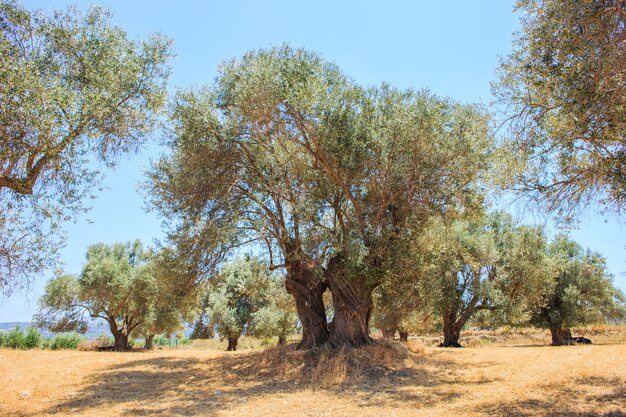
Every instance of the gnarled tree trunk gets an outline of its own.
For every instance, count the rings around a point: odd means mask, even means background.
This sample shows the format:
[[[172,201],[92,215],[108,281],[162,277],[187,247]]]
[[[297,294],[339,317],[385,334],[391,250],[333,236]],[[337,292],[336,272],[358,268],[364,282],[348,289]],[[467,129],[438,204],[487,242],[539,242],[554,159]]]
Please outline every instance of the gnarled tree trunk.
[[[114,346],[114,350],[117,351],[127,351],[131,350],[131,348],[128,342],[128,333],[127,335],[125,331],[119,331],[115,333],[114,334],[114,339],[115,341]]]
[[[573,344],[571,332],[569,328],[564,329],[560,326],[554,326],[550,328],[552,339],[552,346],[560,346],[569,345]]]
[[[329,343],[334,347],[345,345],[359,346],[373,343],[369,333],[369,323],[373,307],[372,290],[364,279],[354,278],[347,275],[345,262],[339,254],[329,261],[326,271],[326,281],[332,295],[334,311],[334,317],[330,327]]]
[[[329,334],[328,327],[323,299],[323,294],[326,289],[326,285],[322,282],[321,278],[316,272],[313,266],[308,267],[299,262],[287,263],[287,269],[288,273],[286,278],[285,285],[287,292],[293,296],[295,300],[297,313],[302,326],[302,339],[297,349],[307,349],[320,346],[328,340]]]
[[[462,347],[459,343],[460,336],[460,332],[464,324],[456,320],[456,316],[452,313],[444,314],[444,340],[440,347],[455,347],[459,348]]]
[[[236,351],[237,349],[238,341],[238,337],[228,337],[228,342],[227,351]]]
[[[148,350],[152,350],[154,347],[153,343],[154,335],[149,335],[145,337],[145,340],[144,349]]]
[[[114,339],[114,343],[113,350],[118,351],[127,351],[132,350],[128,342],[128,338],[129,336],[125,328],[118,328],[117,322],[113,319],[109,319],[108,321],[110,328],[110,330],[113,335]]]
[[[286,343],[286,336],[279,336],[278,343],[278,345],[285,345]]]

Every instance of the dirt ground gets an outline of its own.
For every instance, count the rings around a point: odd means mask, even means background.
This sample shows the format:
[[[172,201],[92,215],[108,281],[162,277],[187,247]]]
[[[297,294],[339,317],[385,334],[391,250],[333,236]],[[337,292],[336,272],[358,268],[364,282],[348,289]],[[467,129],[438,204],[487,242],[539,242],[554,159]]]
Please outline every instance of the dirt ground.
[[[297,363],[307,356],[284,350],[234,352],[194,349],[123,353],[67,351],[26,351],[0,350],[0,415],[7,416],[388,416],[496,416],[626,416],[626,345],[622,344],[557,347],[545,346],[490,346],[464,349],[414,348],[400,359],[385,357],[379,360],[375,349],[361,352],[351,359],[349,377],[342,370],[346,363],[332,362],[324,364],[336,378],[323,378],[323,384],[297,377],[304,371]],[[364,357],[372,358],[374,365],[358,365]]]

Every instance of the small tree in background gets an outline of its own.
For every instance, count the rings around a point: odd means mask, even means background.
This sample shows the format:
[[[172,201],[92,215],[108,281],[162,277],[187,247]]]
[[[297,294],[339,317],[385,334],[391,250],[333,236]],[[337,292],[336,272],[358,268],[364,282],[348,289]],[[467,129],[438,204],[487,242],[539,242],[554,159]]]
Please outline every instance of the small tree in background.
[[[236,350],[238,339],[242,333],[264,337],[278,336],[280,345],[286,343],[287,336],[295,330],[296,315],[292,297],[285,291],[285,278],[278,277],[271,273],[265,264],[254,258],[236,260],[225,265],[220,274],[211,282],[208,290],[203,299],[204,311],[200,314],[208,318],[207,322],[195,323],[199,333],[205,329],[212,331],[215,327],[222,338],[226,338],[228,342],[227,350]]]
[[[429,297],[434,314],[438,316],[443,324],[444,339],[442,347],[460,347],[459,341],[461,329],[478,311],[485,310],[498,311],[514,320],[519,320],[527,300],[536,296],[547,276],[544,252],[545,239],[540,229],[515,225],[509,215],[497,212],[484,218],[459,221],[447,226],[441,219],[432,219],[423,236],[417,240],[420,257],[418,263],[424,267],[422,285],[425,297]]]
[[[552,265],[552,276],[545,284],[543,294],[545,298],[533,308],[530,323],[536,326],[550,329],[552,337],[552,345],[556,346],[572,344],[572,337],[570,328],[574,326],[608,321],[607,319],[623,317],[626,311],[624,295],[618,289],[613,286],[612,277],[608,272],[604,258],[598,252],[584,251],[581,246],[565,235],[558,235],[548,247],[548,252]]]
[[[285,282],[284,278],[274,278],[270,282],[266,292],[266,299],[263,306],[252,314],[253,327],[253,331],[256,336],[263,337],[267,337],[278,336],[278,345],[285,345],[287,336],[295,331],[295,325],[297,318],[295,307],[292,296],[285,289]]]
[[[45,293],[39,301],[40,311],[34,318],[39,327],[47,327],[53,331],[69,331],[73,330],[84,333],[88,328],[87,317],[102,319],[106,321],[115,340],[114,350],[122,351],[131,349],[128,340],[129,336],[138,326],[143,325],[155,309],[156,296],[158,289],[150,264],[151,252],[144,249],[139,240],[131,243],[109,245],[101,243],[90,246],[87,251],[87,263],[79,277],[72,275],[62,275],[52,280],[47,284]]]
[[[266,265],[254,258],[240,258],[226,264],[210,284],[208,291],[208,302],[211,319],[210,323],[215,326],[222,339],[226,338],[228,342],[227,350],[232,351],[236,350],[239,338],[243,332],[252,332],[253,313],[268,304],[268,297],[274,278]]]
[[[185,262],[176,256],[175,251],[167,247],[160,250],[151,260],[151,271],[154,280],[153,285],[146,297],[149,301],[149,311],[142,323],[137,329],[137,333],[145,338],[145,349],[153,349],[153,340],[156,335],[163,334],[170,334],[184,329],[184,322],[191,321],[196,312],[198,301],[198,287],[196,283],[196,275],[193,269]]]

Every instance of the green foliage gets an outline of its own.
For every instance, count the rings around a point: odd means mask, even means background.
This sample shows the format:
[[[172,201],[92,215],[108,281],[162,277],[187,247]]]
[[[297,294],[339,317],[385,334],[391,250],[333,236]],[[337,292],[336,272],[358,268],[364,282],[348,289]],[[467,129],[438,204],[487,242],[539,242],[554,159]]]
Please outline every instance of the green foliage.
[[[527,319],[527,306],[530,301],[539,298],[548,275],[546,271],[548,266],[545,255],[545,237],[540,229],[515,224],[510,216],[500,211],[487,216],[456,220],[448,224],[441,218],[431,218],[420,236],[416,239],[414,249],[418,291],[421,296],[422,309],[430,310],[443,324],[444,332],[458,333],[477,312],[490,311],[493,322],[520,323]]]
[[[35,322],[54,331],[87,331],[87,317],[106,320],[117,343],[131,345],[121,340],[136,333],[153,335],[165,331],[173,331],[180,328],[184,312],[195,299],[193,288],[188,281],[178,281],[179,275],[157,263],[160,258],[154,256],[151,250],[145,249],[139,241],[124,244],[120,243],[111,245],[101,244],[91,245],[87,251],[87,262],[80,276],[62,275],[47,283],[45,295],[40,299],[40,311],[35,317]]]
[[[292,297],[285,291],[285,279],[275,276],[268,284],[265,295],[265,299],[260,302],[260,307],[252,314],[253,330],[253,334],[257,337],[268,337],[277,336],[283,340],[290,334],[294,333],[297,318]]]
[[[194,91],[178,91],[171,109],[172,126],[167,143],[173,151],[153,165],[150,175],[151,202],[171,224],[169,235],[180,253],[195,260],[200,272],[207,277],[234,247],[257,241],[265,243],[270,264],[285,264],[287,287],[298,302],[300,314],[315,307],[311,317],[300,317],[303,323],[320,321],[320,327],[326,323],[320,289],[329,286],[338,313],[368,321],[371,291],[385,279],[386,270],[400,270],[412,232],[432,213],[470,211],[481,206],[493,149],[488,114],[474,105],[462,105],[426,92],[402,91],[385,84],[377,88],[363,89],[341,72],[337,66],[308,51],[284,46],[255,51],[221,65],[215,85]],[[324,269],[332,257],[338,269],[322,283]],[[349,293],[340,289],[348,279],[358,290]],[[358,294],[363,300],[341,300],[341,294]],[[364,306],[359,313],[345,310],[347,305]],[[303,292],[295,290],[306,279]]]
[[[623,35],[626,18],[623,1],[548,0],[519,0],[516,7],[522,14],[522,29],[516,38],[513,53],[502,63],[500,81],[495,87],[495,92],[501,101],[507,106],[513,132],[512,153],[517,161],[526,162],[516,177],[516,188],[535,197],[539,201],[566,218],[577,209],[585,207],[591,200],[598,200],[608,208],[623,209],[626,202],[626,149],[625,144],[626,119],[624,115],[626,104]]]
[[[137,151],[152,130],[165,103],[171,41],[160,35],[154,35],[147,41],[131,41],[122,29],[111,24],[111,14],[100,7],[91,7],[86,13],[72,7],[65,10],[29,12],[14,0],[0,0],[0,133],[0,206],[0,284],[4,291],[26,283],[28,278],[55,264],[57,250],[63,238],[59,225],[87,209],[83,202],[97,191],[102,169],[114,167],[122,154]]]
[[[565,329],[580,325],[603,323],[609,320],[622,318],[626,316],[626,302],[623,294],[613,286],[612,277],[607,271],[605,260],[599,253],[586,250],[565,235],[559,235],[548,245],[548,254],[552,263],[550,279],[546,281],[543,290],[543,298],[538,300],[533,306],[530,324],[540,327],[549,328],[561,328]]]
[[[3,347],[18,349],[25,349],[25,336],[23,332],[19,328],[17,325],[15,328],[5,333],[3,339]]]
[[[76,349],[82,340],[81,336],[76,333],[63,333],[54,336],[54,338],[45,340],[42,346],[46,349],[57,350],[71,350]]]
[[[188,264],[177,257],[174,251],[169,248],[162,248],[151,261],[151,273],[153,277],[153,283],[148,296],[150,300],[148,304],[149,310],[143,317],[141,325],[137,328],[136,333],[145,337],[163,333],[170,334],[183,329],[183,321],[189,322],[195,316],[198,302],[198,287],[196,283],[197,274]]]
[[[24,340],[24,345],[26,349],[33,349],[41,347],[43,342],[43,338],[41,334],[37,329],[33,328],[28,328],[25,335]]]
[[[216,326],[218,332],[222,338],[237,338],[245,331],[245,335],[272,336],[284,337],[295,329],[295,318],[293,303],[290,296],[285,292],[283,280],[273,275],[262,262],[254,258],[239,258],[223,267],[219,275],[214,278],[209,287],[206,296],[211,326]]]
[[[19,349],[33,349],[40,348],[43,344],[43,338],[40,332],[34,328],[28,328],[25,333],[19,329],[17,325],[15,328],[7,332],[0,332],[0,347]]]

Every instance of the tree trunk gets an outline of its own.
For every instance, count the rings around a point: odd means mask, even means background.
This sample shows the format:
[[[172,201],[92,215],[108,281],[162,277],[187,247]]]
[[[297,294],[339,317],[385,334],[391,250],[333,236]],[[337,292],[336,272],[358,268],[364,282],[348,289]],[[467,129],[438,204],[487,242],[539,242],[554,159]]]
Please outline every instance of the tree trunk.
[[[150,336],[146,336],[145,339],[144,349],[148,350],[152,350],[154,348],[153,343],[154,335],[148,335]]]
[[[569,328],[563,329],[562,326],[555,326],[550,328],[552,339],[552,346],[560,346],[569,345],[573,344],[572,339],[571,332]]]
[[[287,292],[293,296],[295,300],[298,317],[302,325],[302,339],[297,349],[307,349],[320,346],[326,342],[329,336],[328,327],[323,299],[323,294],[326,289],[326,285],[322,281],[313,267],[305,267],[299,262],[295,262],[287,265],[288,274],[286,278],[285,285]]]
[[[278,345],[285,345],[286,343],[286,336],[279,336],[278,343]]]
[[[347,277],[345,262],[341,256],[335,256],[329,261],[326,272],[326,281],[332,295],[335,314],[330,329],[329,344],[334,347],[346,345],[355,347],[373,343],[369,333],[369,322],[373,308],[372,291],[363,277]]]
[[[228,342],[227,351],[236,351],[237,349],[238,341],[238,337],[228,337]]]
[[[116,321],[111,317],[108,321],[111,333],[113,334],[114,340],[114,346],[111,348],[116,351],[128,351],[132,349],[128,343],[128,334],[124,328],[119,329]]]
[[[403,330],[399,330],[399,333],[400,341],[408,341],[408,332],[407,332]]]
[[[444,340],[440,347],[454,347],[458,348],[462,347],[459,343],[460,336],[460,332],[462,328],[464,323],[459,323],[456,319],[455,315],[451,313],[446,313],[448,314],[444,314]]]
[[[114,337],[115,341],[114,348],[115,351],[127,351],[131,350],[131,348],[128,342],[128,334],[123,330],[115,333],[114,332]]]

